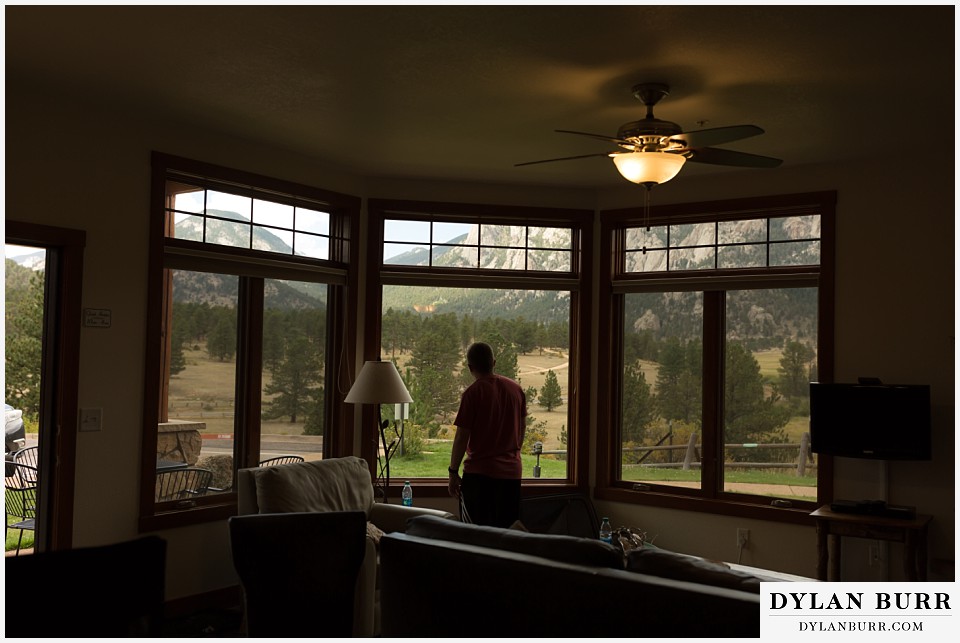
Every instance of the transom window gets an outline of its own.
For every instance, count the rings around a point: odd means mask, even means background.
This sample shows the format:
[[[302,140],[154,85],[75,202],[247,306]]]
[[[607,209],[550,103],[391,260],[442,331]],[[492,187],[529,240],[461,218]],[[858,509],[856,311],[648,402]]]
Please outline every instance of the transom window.
[[[626,227],[625,232],[624,273],[747,268],[798,265],[818,265],[820,261],[820,215],[810,215],[715,221],[669,225]]]
[[[330,213],[311,207],[259,198],[191,185],[177,181],[168,181],[167,190],[172,197],[172,203],[168,210],[174,217],[175,225],[169,232],[168,237],[260,251],[320,259],[331,259]]]
[[[563,227],[508,225],[460,222],[453,220],[421,220],[393,218],[384,220],[383,263],[387,265],[400,265],[457,268],[478,268],[498,270],[573,272],[573,236],[571,228]]]

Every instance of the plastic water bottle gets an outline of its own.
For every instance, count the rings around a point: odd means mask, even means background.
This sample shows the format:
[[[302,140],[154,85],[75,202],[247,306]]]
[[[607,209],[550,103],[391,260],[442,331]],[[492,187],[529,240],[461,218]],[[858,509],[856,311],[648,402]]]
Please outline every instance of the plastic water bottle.
[[[603,516],[599,532],[599,536],[600,540],[605,542],[612,545],[612,528],[608,518]]]
[[[413,494],[411,485],[409,481],[405,481],[401,494],[402,502],[402,506],[413,506]]]

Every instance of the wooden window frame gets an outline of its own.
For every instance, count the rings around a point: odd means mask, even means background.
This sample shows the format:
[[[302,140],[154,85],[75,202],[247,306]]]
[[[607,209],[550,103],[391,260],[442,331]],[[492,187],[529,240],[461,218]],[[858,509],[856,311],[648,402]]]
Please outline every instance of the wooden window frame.
[[[570,404],[568,434],[568,477],[564,479],[523,480],[523,495],[540,495],[587,489],[589,468],[590,377],[589,346],[591,330],[593,271],[593,235],[594,213],[588,210],[396,200],[370,199],[367,209],[369,216],[366,252],[366,275],[364,335],[365,360],[379,359],[382,313],[382,286],[387,285],[426,285],[471,288],[536,289],[567,290],[571,292],[570,345]],[[572,229],[572,255],[570,272],[492,270],[477,268],[445,268],[434,266],[408,266],[383,263],[384,223],[385,219],[398,219],[538,227],[563,227]],[[361,455],[372,464],[376,463],[377,417],[371,405],[363,405]],[[448,491],[447,478],[424,478],[417,481],[417,494],[426,497],[447,497]],[[391,495],[397,494],[402,480],[391,482]]]
[[[237,513],[236,489],[199,498],[187,508],[155,503],[157,425],[165,418],[170,349],[164,334],[171,293],[171,271],[181,269],[237,275],[240,279],[238,298],[237,406],[235,413],[235,469],[256,466],[260,442],[263,282],[266,278],[318,281],[333,285],[327,304],[327,382],[339,382],[345,366],[352,364],[356,339],[357,234],[360,198],[247,172],[156,152],[152,154],[148,287],[147,346],[144,383],[143,446],[141,450],[140,531],[147,531],[223,519]],[[168,235],[167,180],[182,180],[191,185],[282,202],[320,205],[331,214],[330,235],[340,241],[331,245],[331,259],[320,260],[178,239]],[[325,414],[324,458],[351,453],[353,409],[343,402],[335,386],[328,386]]]
[[[722,491],[722,428],[718,421],[722,397],[724,300],[726,290],[812,286],[818,287],[818,375],[821,381],[832,381],[834,366],[834,312],[835,192],[818,192],[655,207],[647,214],[641,208],[601,211],[600,264],[603,276],[599,285],[598,447],[596,497],[605,500],[778,521],[808,524],[810,509],[832,499],[833,462],[830,457],[821,455],[818,460],[817,502],[795,502],[789,507],[771,505],[771,498]],[[619,424],[623,323],[623,294],[630,292],[661,292],[671,290],[704,292],[704,360],[702,445],[704,457],[700,489],[687,489],[658,485],[637,486],[632,482],[619,480]],[[817,214],[821,217],[820,266],[782,266],[759,268],[717,269],[641,273],[624,271],[624,232],[627,227]]]

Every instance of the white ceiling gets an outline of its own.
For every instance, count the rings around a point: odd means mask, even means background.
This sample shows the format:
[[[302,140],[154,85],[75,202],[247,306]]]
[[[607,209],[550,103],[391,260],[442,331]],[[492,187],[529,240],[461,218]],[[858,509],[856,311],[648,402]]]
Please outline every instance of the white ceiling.
[[[620,124],[643,117],[643,109],[629,89],[646,80],[669,83],[672,92],[656,109],[656,117],[677,122],[686,130],[750,123],[766,129],[766,134],[722,147],[785,159],[783,167],[875,156],[893,150],[919,153],[933,146],[953,145],[954,99],[954,5],[931,6],[280,6],[5,6],[7,101],[14,100],[17,82],[84,97],[296,151],[363,175],[462,179],[493,182],[600,187],[622,183],[611,162],[601,157],[516,168],[518,162],[607,151],[611,146],[591,139],[552,132],[567,129],[614,135]],[[734,171],[769,172],[777,170],[739,170],[689,163],[682,174]]]

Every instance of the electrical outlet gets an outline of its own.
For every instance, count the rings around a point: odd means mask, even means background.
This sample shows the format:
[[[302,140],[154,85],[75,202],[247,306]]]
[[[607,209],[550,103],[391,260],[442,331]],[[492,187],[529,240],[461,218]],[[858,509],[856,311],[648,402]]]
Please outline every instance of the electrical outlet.
[[[740,548],[744,547],[748,544],[749,540],[749,529],[743,528],[737,528],[737,547]]]

